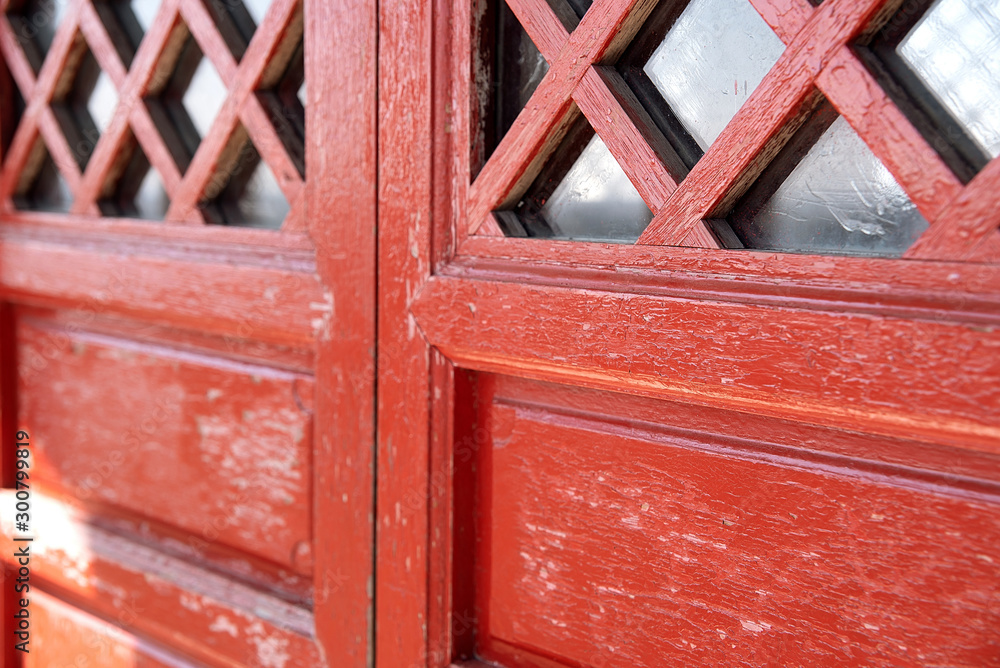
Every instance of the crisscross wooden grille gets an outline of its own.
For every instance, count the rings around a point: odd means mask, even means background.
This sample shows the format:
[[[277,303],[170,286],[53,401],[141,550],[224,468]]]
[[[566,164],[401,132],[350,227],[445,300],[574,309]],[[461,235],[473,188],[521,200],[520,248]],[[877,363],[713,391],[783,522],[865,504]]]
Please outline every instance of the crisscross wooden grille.
[[[131,58],[125,36],[102,20],[102,0],[75,0],[70,3],[37,74],[7,14],[18,9],[11,0],[0,0],[0,9],[8,20],[0,20],[0,53],[26,104],[3,159],[0,200],[8,211],[13,209],[13,198],[32,170],[43,143],[74,198],[69,214],[84,216],[101,216],[100,201],[115,189],[131,150],[131,142],[136,142],[161,178],[170,203],[164,219],[173,224],[202,224],[207,222],[202,208],[239,169],[240,149],[248,139],[270,169],[290,209],[281,228],[285,231],[304,230],[304,143],[266,101],[264,92],[278,86],[283,70],[297,49],[301,58],[303,15],[301,0],[274,0],[252,36],[241,36],[233,25],[217,20],[219,14],[201,0],[163,0],[155,19]],[[177,147],[158,128],[146,100],[160,94],[178,61],[178,53],[189,37],[212,64],[226,88],[225,100],[207,135],[201,139],[189,161],[177,159]],[[110,122],[95,142],[84,166],[57,121],[52,102],[73,82],[67,78],[87,48],[117,89],[118,103]]]
[[[1000,160],[994,159],[964,186],[916,128],[888,96],[851,47],[881,24],[901,3],[883,0],[827,0],[815,8],[805,0],[749,0],[787,47],[782,56],[703,157],[680,184],[672,177],[661,151],[664,139],[613,65],[656,4],[653,0],[597,0],[570,34],[546,0],[509,0],[508,4],[551,67],[546,76],[468,190],[468,233],[498,237],[503,235],[492,211],[513,205],[533,179],[579,109],[610,150],[655,215],[638,244],[719,247],[703,221],[725,215],[804,120],[822,94],[853,127],[907,193],[931,227],[905,252],[903,258],[992,262],[1000,259],[1000,211],[997,206],[1000,181]]]

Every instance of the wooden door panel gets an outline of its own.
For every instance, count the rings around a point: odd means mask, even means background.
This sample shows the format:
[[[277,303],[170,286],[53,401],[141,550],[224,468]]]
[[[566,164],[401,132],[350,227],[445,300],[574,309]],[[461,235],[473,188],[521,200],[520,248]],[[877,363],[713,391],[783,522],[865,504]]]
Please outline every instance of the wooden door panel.
[[[49,321],[18,318],[17,339],[21,358],[19,395],[21,423],[34,439],[34,480],[85,501],[99,501],[184,530],[197,540],[208,539],[305,574],[310,544],[310,491],[311,415],[302,402],[311,402],[313,377],[123,338],[63,329]],[[63,417],[66,413],[90,416],[83,424],[70,424]]]
[[[664,39],[695,1],[399,0],[380,4],[380,205],[379,402],[400,409],[379,416],[377,655],[386,665],[536,668],[687,665],[999,665],[1000,491],[998,191],[1000,158],[984,158],[966,171],[948,153],[964,130],[930,124],[867,58],[887,26],[908,26],[942,3],[877,0],[735,0],[696,31]],[[756,219],[815,148],[832,122],[856,139],[860,150],[830,162],[840,167],[866,155],[919,219],[906,243],[889,251],[870,244],[827,246],[737,236],[740,214]],[[757,22],[756,43],[771,40],[775,56],[749,91],[740,64],[716,64],[719,86],[679,65],[687,47],[718,58],[728,26],[741,35],[750,25],[726,17],[738,7]],[[677,112],[689,101],[705,112],[731,108],[714,137],[690,152],[691,129]],[[668,92],[639,86],[651,49],[670,46],[664,67],[683,84]],[[832,169],[812,181],[813,193],[858,193],[858,181],[834,186]],[[563,186],[580,218],[547,219]],[[836,232],[855,226],[831,195],[829,223]],[[826,214],[802,208],[787,218],[801,232]],[[599,139],[609,160],[582,159]],[[644,204],[652,221],[639,233],[634,229]],[[880,221],[909,225],[893,213]]]
[[[167,546],[138,542],[134,534],[96,527],[95,518],[71,504],[44,494],[33,495],[34,513],[47,521],[38,523],[33,543],[31,593],[37,590],[57,597],[108,622],[118,632],[137,633],[206,665],[255,665],[322,666],[314,641],[312,615],[307,607],[261,590],[260,583],[242,584],[231,575],[205,566],[195,552],[181,550],[175,557]],[[15,544],[5,531],[3,547],[13,554]],[[13,492],[5,492],[2,500],[13,509]],[[1,519],[13,525],[12,513],[4,511]]]
[[[36,644],[45,639],[50,652],[22,656],[4,641],[3,666],[88,662],[92,665],[357,666],[369,664],[371,641],[373,385],[375,296],[374,3],[336,0],[177,0],[121,2],[70,0],[66,3],[0,0],[0,435],[4,566],[10,569],[14,542],[26,533],[13,525],[16,433],[31,435],[32,604],[39,596]],[[4,581],[5,638],[19,602]],[[105,85],[104,118],[98,124],[90,94]],[[152,201],[140,202],[147,180],[155,176]],[[91,647],[94,634],[110,637],[106,647]],[[207,84],[191,84],[206,67]]]
[[[896,466],[873,472],[864,460],[808,461],[789,448],[778,453],[760,436],[749,442],[743,429],[727,434],[691,431],[664,402],[657,424],[634,419],[625,400],[614,415],[591,413],[585,395],[550,385],[546,404],[526,402],[517,382],[505,381],[484,418],[492,426],[492,444],[481,456],[481,566],[487,574],[477,595],[483,656],[505,661],[505,643],[573,665],[655,666],[691,660],[706,665],[754,664],[991,665],[1000,657],[997,604],[1000,599],[1000,520],[995,511],[996,485],[956,494],[949,479],[921,479]],[[869,448],[879,448],[879,439],[869,438]]]
[[[42,668],[52,666],[100,666],[110,668],[180,668],[193,665],[96,617],[82,612],[44,593],[39,593],[36,600],[34,631],[37,635],[39,649],[31,653],[24,666]]]

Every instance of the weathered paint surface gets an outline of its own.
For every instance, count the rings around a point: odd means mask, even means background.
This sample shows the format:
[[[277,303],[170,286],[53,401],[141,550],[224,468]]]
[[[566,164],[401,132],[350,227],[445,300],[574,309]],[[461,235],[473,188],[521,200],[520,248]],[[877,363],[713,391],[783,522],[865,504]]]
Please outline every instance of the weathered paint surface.
[[[33,638],[31,652],[25,656],[22,665],[26,668],[45,668],[51,666],[100,666],[110,668],[180,668],[191,664],[169,653],[162,648],[156,647],[103,620],[78,610],[45,593],[39,592],[34,595],[32,629]]]
[[[8,20],[0,17],[0,129],[5,139],[0,185],[0,395],[4,453],[16,428],[28,428],[36,445],[31,482],[52,501],[35,518],[48,543],[39,540],[35,573],[55,612],[37,622],[52,651],[34,664],[146,665],[365,666],[372,657],[373,450],[374,437],[376,4],[368,1],[273,0],[249,39],[201,0],[164,0],[137,50],[107,20],[105,2],[70,1],[42,70],[33,70]],[[189,33],[225,85],[228,98],[188,164],[178,164],[142,98],[159,93]],[[206,225],[200,205],[234,159],[230,138],[246,131],[291,208],[280,231]],[[83,53],[84,40],[121,100],[82,169],[49,104]],[[137,141],[162,179],[171,203],[163,224],[102,216],[98,203],[114,190],[128,151]],[[69,215],[16,210],[11,197],[43,141],[74,197]],[[307,87],[305,147],[287,144],[288,121],[271,113],[260,93],[283,75],[275,70],[302,43]],[[103,654],[86,645],[94,630],[110,620],[113,633]],[[14,129],[12,85],[23,91],[27,106]],[[0,470],[5,488],[14,480],[7,457]],[[3,595],[5,638],[13,603]],[[178,655],[162,657],[153,649],[165,647]],[[2,662],[14,665],[6,641]],[[3,13],[20,3],[0,2]]]
[[[491,532],[489,555],[488,636],[583,665],[661,666],[665,663],[748,665],[803,663],[885,665],[994,665],[1000,655],[998,604],[1000,600],[1000,517],[996,484],[979,495],[950,495],[946,485],[909,479],[905,470],[864,471],[863,460],[809,463],[747,442],[740,430],[722,435],[661,431],[657,425],[628,419],[628,410],[609,415],[581,413],[579,396],[550,387],[547,406],[520,403],[515,382],[490,410],[494,428],[490,462],[492,495],[483,530]],[[672,431],[678,427],[666,405],[661,416]]]
[[[66,331],[32,320],[21,322],[17,332],[21,362],[19,396],[21,425],[31,434],[35,457],[33,481],[61,490],[83,502],[99,501],[188,531],[194,540],[226,545],[292,567],[295,544],[310,541],[309,499],[312,416],[297,397],[313,394],[313,378],[253,365],[223,362],[209,357],[102,335]],[[66,415],[88,416],[86,420],[68,422]]]
[[[597,2],[570,34],[545,2],[508,2],[549,65],[548,73],[489,160],[481,164],[482,67],[476,6],[458,1],[384,5],[380,100],[381,273],[389,293],[380,296],[380,344],[394,353],[380,359],[380,400],[395,410],[406,396],[422,399],[387,427],[380,452],[379,655],[391,665],[539,666],[844,664],[887,665],[991,665],[997,661],[997,578],[1000,387],[1000,278],[995,161],[964,187],[899,109],[878,88],[850,48],[900,3],[870,0],[812,3],[801,0],[752,0],[787,48],[775,67],[694,169],[679,184],[670,176],[673,158],[611,67],[622,42],[637,28],[653,3]],[[724,215],[819,101],[826,96],[900,182],[932,226],[905,258],[826,257],[719,249],[703,220]],[[503,238],[492,212],[516,202],[578,112],[597,130],[656,215],[639,245]],[[427,347],[411,351],[412,318]],[[432,126],[430,157],[421,142]]]
[[[34,500],[36,514],[47,521],[38,523],[32,548],[32,584],[53,595],[71,592],[73,603],[105,619],[118,631],[138,633],[182,654],[210,665],[255,665],[277,668],[318,665],[318,651],[312,639],[312,617],[308,609],[294,605],[206,569],[201,566],[88,524],[85,515],[55,498],[36,493]],[[11,539],[12,516],[5,510],[1,516],[6,527],[1,538],[5,551],[13,553],[15,543]],[[12,509],[11,491],[4,492],[2,499]]]

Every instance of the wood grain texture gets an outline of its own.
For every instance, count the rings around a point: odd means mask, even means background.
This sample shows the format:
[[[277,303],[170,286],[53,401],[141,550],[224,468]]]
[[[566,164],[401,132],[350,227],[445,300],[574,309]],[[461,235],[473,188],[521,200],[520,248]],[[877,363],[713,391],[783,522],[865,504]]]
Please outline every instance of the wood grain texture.
[[[11,304],[0,301],[0,430],[0,476],[0,488],[7,489],[13,487],[15,480],[15,457],[10,456],[17,448],[18,424],[16,391],[17,385],[16,367],[17,363],[14,333],[14,310]],[[0,565],[0,576],[4,577],[0,591],[0,611],[4,616],[4,621],[0,625],[0,632],[7,634],[12,631],[9,620],[13,619],[20,599],[15,597],[15,593],[8,580],[11,574],[4,565]],[[5,666],[14,666],[16,651],[12,642],[0,643],[0,662]]]
[[[316,358],[314,481],[314,552],[316,637],[326,666],[363,667],[374,662],[375,459],[376,303],[376,231],[378,196],[377,117],[378,7],[367,0],[305,3],[305,63],[309,97],[306,106],[306,228],[316,247],[316,270],[325,289]]]
[[[687,401],[890,435],[903,435],[993,452],[1000,441],[998,327],[913,321],[902,318],[684,300],[621,293],[437,278],[430,280],[412,309],[429,340],[452,360],[477,369],[494,370],[677,398]]]
[[[184,560],[178,559],[88,524],[85,518],[49,496],[33,494],[33,509],[39,519],[33,525],[36,537],[32,545],[32,585],[129,632],[148,639],[205,665],[230,667],[252,665],[293,667],[324,665],[312,636],[313,620],[309,611],[235,582]],[[5,491],[0,512],[4,523],[0,541],[6,563],[14,551],[11,535],[13,499]]]
[[[29,235],[38,238],[53,238],[62,233],[68,236],[90,235],[92,240],[97,238],[110,241],[159,241],[169,247],[181,243],[193,250],[211,249],[217,258],[244,263],[246,251],[252,251],[258,259],[286,260],[306,263],[311,270],[315,268],[315,251],[311,239],[304,231],[276,234],[272,230],[212,225],[199,226],[151,225],[149,221],[121,218],[71,216],[35,211],[14,211],[3,213],[4,228],[11,234]]]
[[[379,210],[378,393],[376,591],[376,664],[406,668],[428,665],[428,525],[430,405],[430,351],[409,310],[415,291],[431,272],[432,175],[434,135],[432,72],[434,19],[431,4],[420,0],[399,0],[379,4]]]
[[[961,498],[899,485],[892,479],[864,476],[848,469],[816,469],[794,462],[712,451],[712,442],[687,443],[636,428],[616,429],[600,419],[498,403],[493,410],[504,431],[494,432],[492,454],[490,635],[572,665],[660,666],[665,662],[722,665],[861,663],[868,665],[997,665],[1000,636],[996,633],[999,565],[995,558],[1000,528],[996,496]]]
[[[875,436],[862,432],[806,424],[792,420],[715,408],[709,409],[693,404],[656,398],[531,380],[517,377],[478,374],[471,390],[464,395],[479,398],[475,424],[489,431],[505,424],[489,414],[486,408],[492,401],[514,405],[524,404],[562,414],[585,413],[608,424],[609,428],[625,429],[638,425],[684,440],[696,441],[709,435],[723,443],[722,449],[749,450],[790,461],[801,461],[804,466],[846,468],[927,488],[952,489],[957,494],[991,494],[1000,482],[1000,455],[901,438]]]
[[[313,378],[258,366],[234,363],[102,335],[61,329],[38,321],[20,320],[17,333],[20,359],[19,417],[32,437],[36,461],[31,478],[37,483],[57,487],[84,501],[100,501],[182,528],[197,540],[221,543],[299,570],[304,566],[293,559],[297,550],[310,544],[310,455],[312,448],[312,416],[297,397],[313,394]],[[63,419],[66,414],[89,416],[86,422],[74,423]]]
[[[730,250],[725,251],[675,247],[669,248],[533,239],[468,237],[461,246],[449,274],[458,276],[475,275],[484,279],[570,285],[589,284],[583,276],[596,277],[610,288],[616,280],[621,290],[638,291],[666,290],[677,296],[743,301],[767,300],[775,304],[806,299],[818,310],[838,309],[843,303],[853,308],[893,309],[923,304],[939,314],[926,314],[933,319],[975,312],[992,317],[1000,306],[1000,267],[958,262],[911,262],[906,260],[804,255],[758,251]]]
[[[1000,183],[1000,160],[994,159],[976,175],[961,193],[940,214],[938,218],[905,253],[903,257],[916,259],[961,260],[973,256],[980,245],[988,244],[996,234],[1000,221],[1000,209],[994,203],[993,199]]]
[[[312,347],[302,348],[270,345],[260,341],[213,336],[196,330],[187,330],[80,310],[65,309],[53,310],[21,306],[16,309],[22,319],[41,323],[49,328],[72,332],[86,332],[184,353],[192,353],[203,358],[217,358],[222,362],[230,361],[292,372],[311,377],[315,366],[315,351]],[[297,398],[302,405],[311,411],[314,403],[312,396],[301,396]],[[60,347],[68,347],[70,342],[67,336],[54,339]]]
[[[410,505],[398,489],[385,497],[423,514],[429,496],[428,579],[389,596],[393,604],[426,591],[430,665],[471,662],[468,623],[476,628],[478,658],[509,666],[864,663],[870,665],[983,664],[995,659],[997,496],[1000,474],[997,345],[1000,276],[994,267],[952,261],[928,262],[501,238],[485,228],[490,210],[513,200],[558,139],[559,128],[576,110],[557,101],[564,86],[631,174],[648,176],[649,143],[637,144],[635,128],[614,127],[629,105],[585,77],[571,82],[550,58],[551,69],[518,122],[524,134],[492,158],[467,189],[471,127],[432,137],[432,176],[408,162],[420,185],[396,188],[392,212],[395,244],[408,243],[416,256],[431,244],[436,276],[427,279],[407,257],[387,251],[407,277],[391,279],[408,297],[383,301],[383,315],[398,332],[412,317],[435,351],[430,369],[414,364],[429,382],[432,433],[393,441],[391,466],[412,465],[416,475],[392,473],[391,479],[412,481]],[[919,139],[894,126],[894,108],[837,82],[837,56],[897,4],[871,0],[823,3],[759,0],[753,4],[789,46],[766,99],[731,125],[725,145],[700,173],[703,183],[666,191],[662,216],[678,234],[670,243],[694,243],[706,216],[719,214],[757,174],[824,93],[831,96],[932,218],[960,191]],[[470,107],[468,12],[464,2],[430,7],[455,22],[452,51],[435,43],[434,79],[394,77],[391,101],[426,101],[407,87],[415,81],[454,92],[432,108],[449,122]],[[632,514],[665,522],[664,506],[688,529],[672,536],[690,562],[667,562],[656,533],[621,522],[607,486],[577,484],[596,472],[613,481],[622,496],[652,491],[656,501]],[[463,442],[487,425],[496,448],[462,463]],[[711,545],[720,530],[739,531],[753,519],[725,554]],[[430,242],[422,231],[428,189],[436,225]],[[727,504],[743,513],[730,526],[711,514]],[[477,517],[490,519],[474,544],[463,532]],[[684,579],[680,594],[662,586],[665,575]],[[401,364],[379,377],[397,386]],[[419,526],[408,533],[407,550],[420,540]],[[492,409],[489,383],[496,381],[500,398]],[[601,590],[617,578],[624,594]],[[595,506],[575,507],[581,490]],[[558,56],[566,57],[586,18]],[[438,410],[451,411],[452,424],[442,423]],[[404,142],[392,134],[391,151]],[[747,587],[755,578],[769,587]]]
[[[131,315],[156,323],[173,324],[221,335],[297,345],[312,343],[327,306],[327,300],[314,274],[250,265],[234,266],[181,258],[116,252],[114,246],[72,245],[22,239],[5,238],[0,247],[0,291],[21,300],[34,300],[98,312]],[[39,271],[38,267],[55,267],[49,271]]]
[[[200,0],[166,0],[128,68],[90,1],[72,3],[43,68],[36,77],[5,21],[0,21],[0,48],[30,104],[5,160],[0,192],[5,197],[22,184],[21,168],[42,137],[77,198],[70,216],[5,210],[0,247],[0,294],[5,299],[55,312],[32,311],[56,337],[91,346],[79,368],[73,366],[74,345],[68,345],[63,377],[42,379],[32,390],[32,419],[42,415],[40,394],[47,382],[59,382],[78,410],[92,409],[82,423],[83,442],[51,411],[45,428],[59,428],[62,463],[98,464],[99,424],[114,432],[130,417],[94,400],[103,393],[119,397],[122,377],[147,388],[143,396],[184,394],[204,415],[230,420],[215,435],[265,448],[274,439],[261,431],[238,434],[239,422],[259,408],[295,410],[282,428],[302,428],[304,438],[292,451],[302,465],[293,492],[249,526],[245,519],[225,525],[232,535],[203,550],[173,550],[202,521],[190,508],[166,507],[168,497],[183,498],[167,464],[199,468],[198,456],[166,458],[159,470],[145,457],[136,476],[122,476],[102,491],[117,498],[82,504],[95,522],[150,546],[150,555],[170,555],[175,566],[203,559],[207,569],[228,573],[218,587],[237,586],[249,602],[242,620],[251,636],[261,627],[252,599],[266,589],[315,609],[315,642],[312,637],[313,618],[297,608],[277,608],[269,623],[295,625],[301,632],[292,642],[261,636],[262,654],[193,652],[210,665],[367,665],[372,661],[373,476],[375,347],[376,63],[377,24],[375,3],[275,0],[241,54],[225,43],[210,7]],[[113,184],[123,147],[137,141],[162,177],[174,205],[167,217],[174,223],[202,222],[197,206],[237,123],[265,158],[291,207],[286,232],[103,219],[92,203]],[[191,165],[175,163],[142,98],[161,95],[177,48],[190,33],[227,86],[229,99]],[[122,95],[114,118],[81,176],[46,103],[68,85],[64,66],[82,52],[84,38]],[[307,176],[317,183],[310,189],[255,94],[269,68],[305,34]],[[225,498],[247,476],[223,474],[225,461],[201,462],[204,483],[191,483],[202,501],[208,486]],[[131,574],[114,570],[102,586],[130,590],[151,564],[142,563]],[[164,599],[160,638],[176,632],[181,602]],[[181,421],[162,430],[173,440],[199,442],[195,423]],[[214,378],[233,390],[231,403],[215,415],[222,398],[203,385]],[[231,513],[259,512],[261,499],[237,499]],[[67,464],[53,473],[61,487],[84,470]],[[151,501],[140,507],[138,482],[152,476]],[[253,474],[253,452],[229,462]],[[131,355],[142,361],[137,370],[114,357]],[[267,522],[286,522],[296,535],[285,535]],[[205,502],[207,513],[216,513],[226,498]],[[273,495],[289,486],[274,478]],[[200,642],[191,625],[187,645]],[[256,461],[273,478],[268,459]],[[90,382],[90,404],[80,406]],[[158,519],[136,520],[138,510]]]
[[[811,17],[814,9],[807,0],[751,0],[754,7],[767,22],[783,42],[789,43]]]
[[[994,264],[1000,263],[1000,228],[992,235],[987,234],[968,255],[967,261],[972,262],[980,262]]]

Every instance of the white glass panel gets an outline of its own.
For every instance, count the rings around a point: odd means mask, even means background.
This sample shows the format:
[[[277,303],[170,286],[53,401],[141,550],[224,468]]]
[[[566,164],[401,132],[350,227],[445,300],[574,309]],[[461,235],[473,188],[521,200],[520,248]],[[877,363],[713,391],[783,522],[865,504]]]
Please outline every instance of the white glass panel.
[[[704,150],[708,149],[784,51],[784,45],[747,0],[693,0],[682,13],[644,67],[644,71],[663,96],[672,110],[691,135]]]
[[[183,103],[201,137],[207,136],[214,121],[226,98],[226,88],[206,56],[200,62],[183,97]]]
[[[117,92],[109,76],[102,71],[97,79],[94,89],[88,101],[88,109],[98,129],[103,133],[110,123],[119,100]]]
[[[892,255],[902,253],[927,227],[927,222],[888,171],[843,118],[837,118],[786,179],[745,230],[735,229],[747,246],[755,248],[866,254]]]
[[[264,17],[271,3],[271,0],[242,0],[250,15],[258,26],[262,23]]]
[[[271,171],[262,160],[247,184],[245,191],[238,201],[238,205],[242,222],[240,226],[276,229],[280,227],[290,209],[289,205]]]
[[[152,25],[161,4],[160,0],[132,0],[131,7],[139,24],[144,31],[148,31]]]
[[[140,186],[135,199],[135,206],[139,217],[148,220],[163,220],[169,206],[169,200],[161,179],[159,175],[154,168],[150,168]]]
[[[937,98],[990,157],[1000,156],[1000,2],[969,0],[938,0],[898,46],[896,51],[920,77]]]
[[[652,220],[652,214],[627,176],[599,136],[595,135],[541,209],[542,216],[551,225],[555,237],[585,240],[635,241]]]

